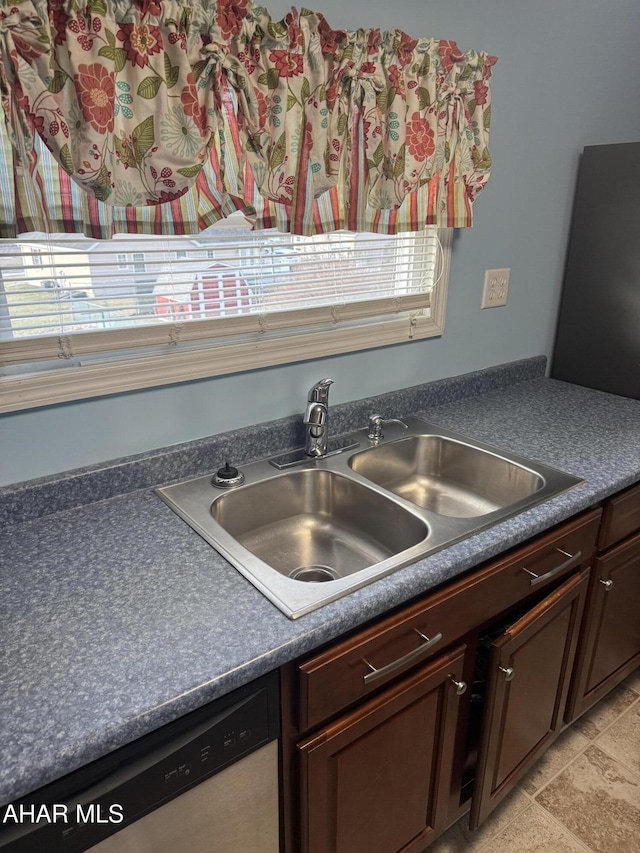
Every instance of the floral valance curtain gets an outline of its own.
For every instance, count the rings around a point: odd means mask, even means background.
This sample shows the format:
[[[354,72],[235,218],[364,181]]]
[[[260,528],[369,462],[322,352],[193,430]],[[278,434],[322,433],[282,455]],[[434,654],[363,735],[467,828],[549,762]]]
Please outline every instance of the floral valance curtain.
[[[489,177],[490,77],[495,58],[481,52],[461,52],[453,41],[414,39],[399,30],[360,29],[352,32],[332,29],[320,13],[292,10],[281,22],[273,21],[266,8],[245,0],[0,0],[0,91],[5,121],[0,140],[7,166],[3,196],[4,230],[40,223],[38,230],[83,230],[99,237],[118,231],[168,232],[200,230],[233,210],[249,211],[259,228],[277,225],[283,230],[307,234],[343,228],[391,233],[435,225],[461,227],[472,224],[472,204]]]

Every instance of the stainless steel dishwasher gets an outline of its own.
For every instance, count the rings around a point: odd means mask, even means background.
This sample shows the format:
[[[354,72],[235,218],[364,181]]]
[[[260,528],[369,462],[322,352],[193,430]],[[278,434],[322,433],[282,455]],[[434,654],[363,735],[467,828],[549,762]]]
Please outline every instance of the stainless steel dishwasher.
[[[277,673],[271,673],[39,790],[19,802],[0,808],[0,850],[4,853],[79,853],[90,849],[94,853],[252,853],[277,853],[279,847],[278,794],[278,769],[279,691]],[[36,825],[29,817],[43,817]]]

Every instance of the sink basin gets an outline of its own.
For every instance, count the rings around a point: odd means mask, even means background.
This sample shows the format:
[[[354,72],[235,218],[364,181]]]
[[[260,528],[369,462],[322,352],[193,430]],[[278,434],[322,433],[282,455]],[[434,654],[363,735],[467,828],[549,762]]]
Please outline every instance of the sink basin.
[[[545,484],[544,478],[532,470],[498,455],[456,440],[439,435],[417,435],[366,450],[352,456],[349,463],[353,471],[416,505],[441,515],[465,518],[480,517],[516,503],[542,489]]]
[[[226,490],[214,487],[210,474],[155,490],[165,502],[290,618],[297,618],[419,558],[431,534],[428,522],[390,494],[356,480],[349,470],[337,472],[328,468],[329,460],[308,460],[300,467],[282,473],[265,460],[244,466],[245,484]]]
[[[332,471],[311,468],[288,473],[223,494],[211,505],[211,514],[221,527],[246,549],[281,574],[300,582],[318,582],[335,580],[379,563],[423,541],[428,534],[427,524],[378,493]]]
[[[366,428],[344,436],[334,454],[312,459],[303,453],[289,453],[243,466],[244,483],[223,489],[213,485],[211,474],[156,489],[165,502],[287,616],[294,619],[491,526],[582,482],[576,477],[470,439],[416,418],[384,426],[388,436],[370,441]]]

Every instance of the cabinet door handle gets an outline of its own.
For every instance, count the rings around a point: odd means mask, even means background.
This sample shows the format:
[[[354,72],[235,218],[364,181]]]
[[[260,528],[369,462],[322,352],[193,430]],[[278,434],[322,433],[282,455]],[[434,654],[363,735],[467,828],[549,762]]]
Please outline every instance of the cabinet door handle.
[[[430,638],[426,637],[422,632],[414,628],[414,631],[425,641],[416,648],[392,662],[380,668],[376,668],[364,658],[361,659],[371,671],[364,676],[364,684],[367,685],[386,676],[387,675],[420,657],[442,639],[442,633],[438,633]]]
[[[604,580],[606,579],[599,579],[599,583],[601,583],[604,587],[607,592],[613,587],[613,581],[610,579]]]
[[[504,667],[500,665],[498,667],[499,671],[503,672],[505,677],[505,681],[509,682],[509,681],[513,680],[515,673],[514,669],[511,667]]]
[[[568,558],[557,566],[548,572],[542,575],[538,575],[524,567],[523,566],[523,571],[527,573],[531,577],[530,586],[535,586],[552,578],[573,563],[582,557],[582,551],[578,550],[575,554],[570,554],[562,549],[557,547],[556,546],[556,551]]]
[[[460,680],[456,680],[453,675],[449,674],[449,678],[452,684],[455,686],[457,695],[461,695],[465,693],[467,689],[467,685],[464,681]]]

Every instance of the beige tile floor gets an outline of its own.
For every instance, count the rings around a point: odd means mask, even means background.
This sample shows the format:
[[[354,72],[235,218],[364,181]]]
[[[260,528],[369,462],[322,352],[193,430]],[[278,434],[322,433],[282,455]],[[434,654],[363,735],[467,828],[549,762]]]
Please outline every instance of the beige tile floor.
[[[564,733],[476,833],[468,832],[466,816],[449,829],[430,849],[429,853],[640,853],[640,669],[636,671],[604,700],[578,720]]]

